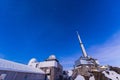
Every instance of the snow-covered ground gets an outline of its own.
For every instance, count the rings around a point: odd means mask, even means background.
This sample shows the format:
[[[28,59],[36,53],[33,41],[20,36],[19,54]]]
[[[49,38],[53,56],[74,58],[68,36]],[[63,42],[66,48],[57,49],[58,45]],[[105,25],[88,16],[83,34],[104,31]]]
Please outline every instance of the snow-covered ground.
[[[106,71],[108,72],[104,71],[103,70],[103,75],[104,73],[106,77],[113,80],[120,80],[120,74],[119,74],[114,71]]]
[[[85,80],[83,76],[79,75],[78,75],[75,80]],[[68,72],[68,76],[71,76],[73,72],[74,71],[70,70]],[[90,77],[90,79],[88,80],[95,80],[94,76]]]
[[[83,77],[84,76],[78,75],[75,80],[85,80],[85,78]],[[93,76],[88,79],[90,80],[95,80],[94,76]]]
[[[83,76],[79,75],[78,75],[75,80],[85,80]]]
[[[90,80],[95,80],[94,76],[93,76],[88,79]]]
[[[120,74],[119,74],[114,71],[106,71],[108,72],[104,71],[102,72],[108,79],[115,80],[120,80]],[[85,80],[85,78],[83,76],[79,75],[78,75],[75,80]],[[68,75],[71,76],[73,72],[70,70],[69,72],[68,70]],[[95,80],[94,76],[93,76],[88,79],[90,80]]]

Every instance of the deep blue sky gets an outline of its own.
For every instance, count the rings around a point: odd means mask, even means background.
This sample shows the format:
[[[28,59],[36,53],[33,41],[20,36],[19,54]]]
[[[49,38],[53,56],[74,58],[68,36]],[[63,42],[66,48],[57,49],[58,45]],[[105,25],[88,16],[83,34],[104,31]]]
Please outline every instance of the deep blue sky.
[[[34,57],[41,61],[42,60],[46,59],[50,54],[55,54],[58,58],[62,57],[66,57],[74,54],[81,51],[80,50],[78,41],[75,31],[79,31],[80,34],[82,39],[85,44],[85,46],[87,49],[92,45],[96,45],[101,44],[105,41],[113,34],[120,30],[120,0],[0,0],[0,54],[6,59],[23,63],[27,63],[28,62],[30,58]]]

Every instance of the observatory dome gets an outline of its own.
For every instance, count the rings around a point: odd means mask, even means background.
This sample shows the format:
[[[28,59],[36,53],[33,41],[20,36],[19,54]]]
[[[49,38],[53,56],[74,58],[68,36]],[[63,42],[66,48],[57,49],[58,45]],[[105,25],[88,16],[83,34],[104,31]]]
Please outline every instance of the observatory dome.
[[[29,61],[28,65],[32,65],[30,64],[35,63],[38,61],[34,58],[33,58]]]
[[[56,58],[56,56],[54,55],[50,55],[48,59],[51,60],[57,59]]]

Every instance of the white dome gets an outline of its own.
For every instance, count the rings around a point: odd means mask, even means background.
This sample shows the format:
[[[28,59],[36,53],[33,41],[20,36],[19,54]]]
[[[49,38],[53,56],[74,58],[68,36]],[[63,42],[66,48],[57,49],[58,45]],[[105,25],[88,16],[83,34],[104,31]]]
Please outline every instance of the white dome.
[[[56,59],[56,56],[55,55],[51,55],[51,57],[50,55],[48,59]]]
[[[38,61],[34,58],[33,58],[29,61],[28,65],[32,65],[30,64],[35,63]]]

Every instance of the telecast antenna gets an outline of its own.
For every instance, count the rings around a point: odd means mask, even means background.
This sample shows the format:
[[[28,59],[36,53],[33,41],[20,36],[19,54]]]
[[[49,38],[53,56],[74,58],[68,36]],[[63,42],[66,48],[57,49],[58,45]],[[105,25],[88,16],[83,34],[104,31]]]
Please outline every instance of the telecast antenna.
[[[84,57],[88,57],[88,56],[85,49],[81,39],[79,34],[78,31],[76,31],[77,33],[78,38],[80,45],[82,52]]]

